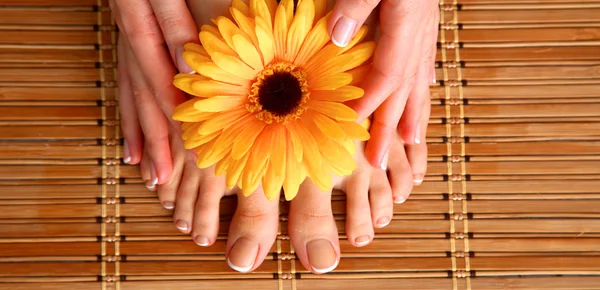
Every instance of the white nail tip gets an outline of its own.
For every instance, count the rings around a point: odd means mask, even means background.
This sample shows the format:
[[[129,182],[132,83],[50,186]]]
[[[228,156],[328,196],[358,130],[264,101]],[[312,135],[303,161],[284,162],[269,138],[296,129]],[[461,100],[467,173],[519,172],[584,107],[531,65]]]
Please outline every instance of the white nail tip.
[[[397,204],[403,204],[406,200],[406,199],[402,197],[397,197],[399,198],[394,199],[394,203]],[[389,225],[389,222],[388,223]]]
[[[339,262],[339,260],[335,260],[337,261],[331,267],[324,269],[320,269],[316,268],[313,266],[311,266],[313,270],[317,273],[322,274],[327,273],[332,271],[338,266]]]
[[[174,206],[164,206],[165,209],[169,210],[173,210],[174,208]]]
[[[335,38],[333,38],[331,39],[334,44],[339,47],[344,48],[347,46],[347,45],[348,44],[344,45],[341,43],[335,40]]]
[[[416,179],[412,181],[416,184],[421,184],[423,181],[423,179]]]
[[[415,142],[416,144],[420,144],[421,142],[419,138],[415,138]]]
[[[158,182],[158,178],[157,177],[152,180],[152,186],[151,184],[152,187],[156,186]]]
[[[147,189],[152,190],[156,188],[156,185],[146,185]]]
[[[184,232],[188,230],[188,227],[180,227],[176,226],[178,230],[179,228],[180,231],[184,231]]]
[[[229,267],[236,271],[243,273],[246,273],[250,271],[253,265],[253,264],[247,267],[240,267],[233,264],[232,263],[228,257],[227,262],[229,266]]]
[[[130,160],[131,162],[131,157],[127,156],[129,157],[124,158],[123,161],[124,163],[129,164]]]
[[[197,71],[193,70],[192,71],[187,74],[195,74],[196,72]]]
[[[202,243],[194,242],[199,246],[205,247],[209,246],[209,243],[208,242],[204,243]],[[236,270],[238,270],[234,268],[229,261],[228,259],[228,262],[229,266],[235,269]]]
[[[358,246],[362,246],[367,244],[371,241],[369,240],[365,240],[367,241],[360,242],[356,242],[354,243]]]
[[[382,160],[381,163],[381,169],[385,171],[386,170],[387,170],[388,161],[389,155],[389,148],[384,155]]]

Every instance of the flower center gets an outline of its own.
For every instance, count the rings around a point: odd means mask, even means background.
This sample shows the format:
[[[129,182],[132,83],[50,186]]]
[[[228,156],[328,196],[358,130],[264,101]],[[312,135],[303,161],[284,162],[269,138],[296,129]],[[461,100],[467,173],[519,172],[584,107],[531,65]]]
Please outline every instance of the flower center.
[[[299,117],[306,109],[304,105],[308,99],[309,93],[304,72],[300,69],[291,64],[283,62],[278,62],[265,67],[251,87],[247,109],[251,112],[256,114],[257,118],[262,120],[269,124],[273,122],[284,123]]]

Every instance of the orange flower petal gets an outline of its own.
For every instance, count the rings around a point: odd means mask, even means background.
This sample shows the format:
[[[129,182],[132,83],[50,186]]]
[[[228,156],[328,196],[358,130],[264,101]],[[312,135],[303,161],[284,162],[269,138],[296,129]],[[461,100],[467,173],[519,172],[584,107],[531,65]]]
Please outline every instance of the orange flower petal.
[[[243,61],[252,68],[256,71],[263,69],[263,65],[261,57],[256,48],[249,40],[242,36],[238,34],[239,35],[234,35],[232,39],[235,50]]]
[[[344,131],[349,138],[353,140],[364,141],[368,140],[370,138],[370,134],[369,133],[364,127],[359,124],[355,122],[350,122],[340,121],[338,124]]]
[[[232,150],[232,158],[237,160],[238,159],[245,155],[254,143],[258,135],[263,131],[266,126],[264,122],[256,120],[258,121],[251,122],[245,130],[240,134],[238,136],[234,142],[235,143]]]
[[[285,58],[286,41],[288,29],[288,24],[285,6],[281,3],[277,8],[275,18],[275,22],[273,32],[275,52],[275,59],[281,60]]]
[[[238,182],[238,181],[247,162],[250,154],[247,154],[243,156],[238,160],[236,160],[232,159],[232,163],[229,167],[227,173],[226,180],[226,184],[227,188],[231,190]]]
[[[191,89],[194,95],[202,97],[212,97],[221,95],[236,96],[246,96],[248,92],[248,87],[229,84],[216,81],[212,80],[199,80],[191,84]]]
[[[272,26],[272,19],[271,13],[267,4],[264,0],[250,0],[249,3],[250,10],[252,15],[256,16],[261,18],[267,22],[268,26]]]
[[[236,57],[231,56],[223,53],[216,52],[210,55],[215,64],[225,71],[229,73],[237,76],[247,80],[251,80],[255,78],[255,77],[259,71],[253,69]]]
[[[187,93],[191,95],[196,95],[193,91],[192,86],[195,82],[204,80],[209,79],[206,77],[201,75],[191,74],[178,74],[174,77],[173,84],[174,86]]]
[[[236,54],[227,44],[223,39],[217,36],[210,32],[206,31],[201,31],[199,35],[202,45],[210,56],[217,52],[227,54],[232,56],[236,56]]]
[[[242,106],[247,103],[247,98],[240,96],[216,96],[214,97],[206,98],[198,101],[194,104],[194,108],[199,111],[204,112],[221,112],[233,109]]]
[[[204,76],[212,79],[218,81],[226,83],[244,86],[249,86],[249,80],[239,77],[239,76],[228,73],[212,62],[208,62],[206,63],[201,63],[195,68],[198,73]]]
[[[230,111],[223,112],[216,115],[212,118],[206,121],[201,125],[199,129],[199,133],[205,135],[210,134],[214,132],[228,127],[228,126],[249,113],[244,107],[239,109],[235,109]]]
[[[360,85],[370,72],[371,68],[371,64],[366,64],[364,65],[363,65],[348,71],[347,73],[351,74],[352,76],[352,81],[350,85],[356,86]]]
[[[291,125],[285,125],[288,130],[293,145],[294,151],[294,155],[296,159],[297,162],[301,162],[303,158],[303,154],[302,143],[297,133],[293,128],[293,125],[289,124]]]
[[[250,9],[249,7],[244,1],[240,0],[233,0],[232,3],[232,8],[234,8],[238,11],[242,13],[246,16],[249,16],[250,14]]]
[[[342,55],[349,55],[353,56],[353,60],[341,66],[340,67],[345,71],[356,68],[364,63],[371,58],[375,49],[375,42],[367,42],[359,44]]]
[[[355,57],[352,55],[348,55],[344,54],[342,55],[336,56],[329,60],[323,63],[318,67],[316,67],[310,70],[307,69],[307,80],[309,83],[317,80],[334,74],[341,73],[345,71],[344,67],[349,63],[353,63]]]
[[[289,131],[286,135],[286,155],[285,153],[286,162],[285,179],[283,184],[284,192],[285,196],[288,201],[293,199],[296,195],[299,189],[300,185],[304,179],[300,174],[301,164],[294,157],[294,151],[295,147],[301,145],[294,145]]]
[[[346,134],[343,129],[339,126],[337,122],[333,120],[328,117],[316,112],[312,113],[307,112],[308,115],[305,122],[313,122],[320,131],[328,137],[334,140],[338,141],[342,141],[347,138]]]
[[[321,19],[326,16],[327,10],[327,0],[314,0],[315,12],[315,22],[320,20]]]
[[[207,135],[203,135],[197,134],[197,130],[196,129],[196,134],[188,138],[184,143],[184,148],[187,149],[192,149],[212,141],[218,136],[222,133],[221,132],[220,130],[213,133]]]
[[[172,118],[177,121],[186,122],[197,122],[205,120],[213,115],[212,113],[206,113],[200,112],[194,108],[195,101],[196,102],[203,99],[200,98],[193,98],[181,104],[174,109]]]
[[[348,85],[352,80],[352,76],[347,73],[339,73],[337,74],[331,75],[324,77],[320,79],[314,80],[308,84],[311,90],[335,90],[341,87]]]
[[[258,38],[259,47],[263,57],[264,63],[266,65],[270,64],[273,59],[275,54],[274,47],[274,42],[272,36],[265,29],[260,26],[256,26],[255,29],[257,38]]]
[[[302,1],[298,4],[294,18],[289,28],[289,29],[286,41],[286,46],[285,59],[291,63],[296,57],[307,35],[311,29],[314,19],[315,8],[314,1],[310,0],[311,1]]]
[[[308,34],[299,52],[294,61],[294,64],[300,66],[304,66],[309,59],[329,42],[331,38],[329,34],[327,25],[328,17],[325,17],[318,21],[316,24]]]
[[[254,30],[255,30],[255,26],[252,22],[250,18],[248,18],[248,14],[245,14],[239,10],[235,8],[232,8],[229,10],[237,24],[244,33],[250,38],[252,42],[255,47],[258,47],[258,39]]]
[[[334,119],[342,121],[355,121],[359,115],[349,107],[343,104],[339,103],[318,101],[313,101],[311,100],[308,106],[311,109],[321,113]]]
[[[186,43],[184,46],[184,51],[193,52],[200,54],[209,58],[209,54],[207,52],[201,45],[194,43]]]
[[[215,168],[215,175],[218,176],[222,176],[226,174],[228,168],[232,162],[232,158],[231,160],[230,155],[229,152],[225,157],[216,163]]]
[[[332,102],[338,102],[340,103],[360,98],[364,95],[364,90],[358,87],[352,86],[344,86],[332,91],[311,91],[310,96],[311,100],[327,101]]]

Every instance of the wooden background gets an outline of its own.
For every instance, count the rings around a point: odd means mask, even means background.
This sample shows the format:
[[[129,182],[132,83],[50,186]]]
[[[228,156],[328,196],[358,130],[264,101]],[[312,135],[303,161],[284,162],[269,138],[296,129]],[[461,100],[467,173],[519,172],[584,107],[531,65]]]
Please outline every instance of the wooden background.
[[[123,165],[116,85],[116,30],[105,0],[0,0],[0,290],[27,289],[151,289],[333,289],[600,289],[600,0],[476,0],[442,1],[437,75],[439,82],[432,89],[432,117],[428,137],[430,152],[429,176],[404,205],[395,206],[395,216],[389,227],[377,231],[374,243],[362,249],[352,248],[341,232],[343,260],[333,274],[316,276],[306,271],[295,258],[286,234],[285,206],[282,202],[280,234],[264,264],[252,274],[239,274],[229,269],[224,260],[225,232],[236,202],[230,198],[223,201],[221,235],[215,246],[208,248],[197,247],[188,237],[177,232],[168,214],[141,182],[137,167]],[[344,196],[334,195],[334,212],[344,230]]]

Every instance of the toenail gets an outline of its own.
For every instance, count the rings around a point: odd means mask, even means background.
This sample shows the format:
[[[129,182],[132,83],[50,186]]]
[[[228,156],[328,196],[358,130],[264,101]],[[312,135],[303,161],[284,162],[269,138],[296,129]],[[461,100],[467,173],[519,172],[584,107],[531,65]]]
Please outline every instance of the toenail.
[[[174,203],[172,202],[166,201],[162,203],[163,207],[168,210],[170,210],[174,209]]]
[[[196,236],[194,239],[194,241],[197,245],[205,247],[209,245],[209,241],[207,237],[201,236]]]
[[[177,220],[175,224],[178,229],[183,232],[187,232],[189,229],[188,223],[182,220]]]
[[[367,245],[370,241],[370,237],[367,235],[363,235],[365,236],[361,236],[355,239],[355,242],[356,246],[362,246]]]
[[[406,198],[402,196],[397,196],[395,197],[394,198],[394,203],[397,204],[401,204],[405,202],[406,200]]]
[[[414,185],[415,185],[419,186],[418,185],[422,184],[422,183],[424,179],[424,175],[422,174],[416,174],[414,175],[413,176],[413,181]]]
[[[329,272],[333,270],[337,267],[339,261],[336,254],[332,244],[328,240],[324,239],[318,239],[308,242],[306,246],[308,257],[309,262],[314,272],[319,273],[325,273]]]
[[[239,238],[235,243],[230,251],[228,255],[227,262],[230,267],[234,270],[240,272],[245,273],[250,271],[254,265],[258,252],[258,244],[249,240],[245,238]]]
[[[145,185],[149,190],[153,190],[155,189],[158,182],[158,178],[154,177],[150,183],[146,183]]]
[[[377,227],[382,228],[388,225],[391,221],[392,220],[388,217],[382,217],[377,220]]]
[[[387,170],[388,161],[389,155],[389,148],[384,155],[381,161],[381,169],[385,171],[386,170]]]

